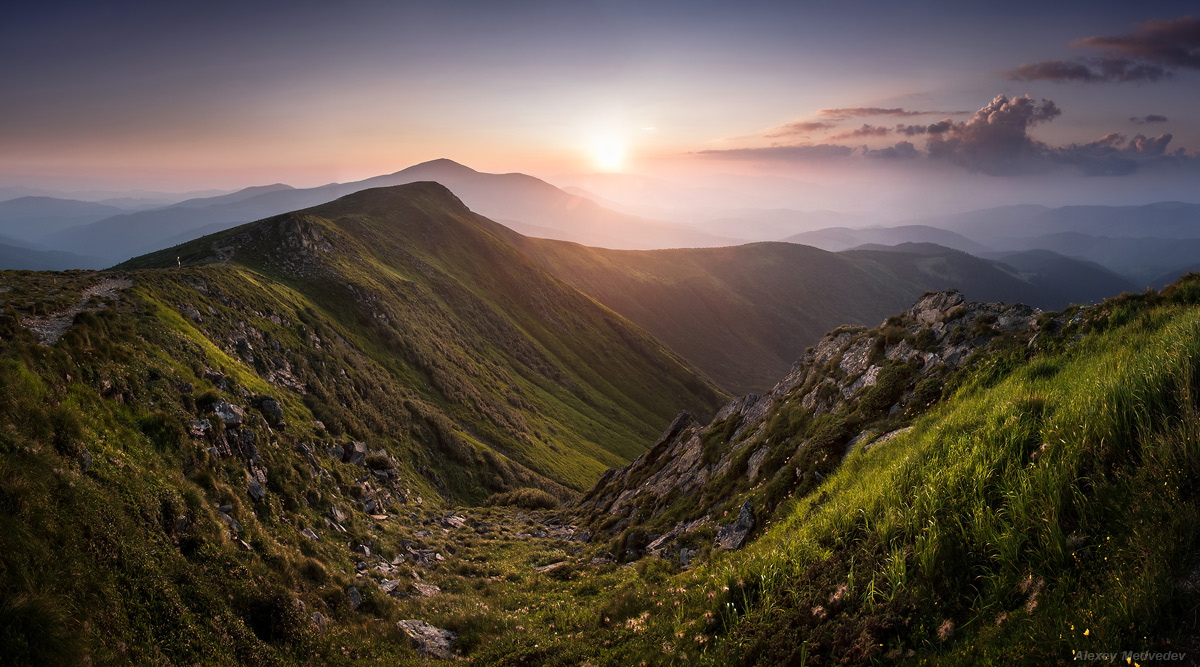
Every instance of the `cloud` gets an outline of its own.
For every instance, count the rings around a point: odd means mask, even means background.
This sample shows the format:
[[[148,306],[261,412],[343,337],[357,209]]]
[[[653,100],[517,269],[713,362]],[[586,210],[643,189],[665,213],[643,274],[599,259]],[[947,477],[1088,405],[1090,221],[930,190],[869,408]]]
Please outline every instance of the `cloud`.
[[[966,111],[942,111],[908,110],[901,108],[857,107],[853,108],[841,108],[823,109],[818,112],[819,115],[833,119],[844,120],[853,117],[875,117],[879,116],[908,117],[927,115],[960,115],[970,113]]]
[[[886,136],[891,133],[891,129],[884,127],[864,124],[859,128],[839,133],[830,137],[831,140],[840,140],[854,138],[875,137]]]
[[[946,119],[927,125],[898,124],[891,126],[864,125],[829,137],[829,143],[805,143],[779,146],[701,151],[701,155],[718,158],[766,162],[826,162],[836,160],[911,160],[926,159],[989,175],[1010,176],[1039,173],[1066,168],[1076,170],[1086,176],[1125,176],[1146,167],[1166,169],[1200,169],[1200,156],[1180,148],[1168,152],[1173,136],[1167,132],[1154,137],[1138,134],[1130,138],[1119,132],[1112,132],[1092,141],[1061,146],[1051,146],[1031,136],[1030,129],[1056,119],[1064,112],[1050,99],[1035,100],[1027,95],[1011,98],[1001,93],[965,121]],[[866,146],[854,147],[837,143],[838,139],[893,136],[926,138],[925,151],[906,139],[878,150]],[[1129,119],[1136,124],[1166,122],[1166,117],[1151,114]]]
[[[699,154],[711,157],[734,159],[776,161],[816,161],[848,157],[855,151],[848,146],[833,144],[799,144],[801,145],[699,151]]]
[[[1160,156],[1164,154],[1167,146],[1174,136],[1170,134],[1166,133],[1154,138],[1148,138],[1141,134],[1136,135],[1130,142],[1126,150],[1129,152],[1138,153],[1149,156]]]
[[[809,122],[799,121],[784,125],[772,133],[765,135],[769,138],[775,138],[800,134],[808,134],[817,131],[826,130],[836,127],[835,125],[823,122]]]
[[[1153,20],[1138,24],[1134,33],[1129,35],[1088,37],[1071,41],[1071,46],[1102,50],[1101,56],[1066,60],[1054,60],[1022,65],[1004,74],[1008,78],[1022,81],[1045,80],[1060,82],[1155,82],[1172,76],[1174,71],[1180,69],[1200,69],[1200,21],[1190,16],[1165,21]]]
[[[1172,139],[1172,134],[1164,134],[1157,137],[1146,137],[1140,133],[1126,143],[1126,137],[1118,133],[1111,133],[1095,141],[1085,144],[1074,144],[1049,150],[1048,155],[1054,162],[1075,166],[1087,176],[1121,176],[1135,173],[1145,161],[1162,157]],[[1181,152],[1177,157],[1185,157]]]
[[[1189,16],[1171,20],[1152,20],[1139,24],[1136,31],[1130,35],[1106,37],[1089,37],[1074,41],[1070,45],[1104,49],[1132,58],[1178,68],[1200,69],[1200,20]]]
[[[869,158],[884,159],[914,159],[920,157],[921,154],[911,142],[905,141],[901,141],[891,147],[875,150],[868,149],[864,151],[864,156]]]
[[[1043,99],[1040,104],[1027,95],[1010,99],[1004,95],[999,95],[966,122],[946,122],[945,129],[931,136],[928,142],[928,150],[930,158],[956,164],[970,170],[996,175],[1014,174],[1027,171],[1041,161],[1049,150],[1047,146],[1031,138],[1027,132],[1029,128],[1040,123],[1051,121],[1063,113],[1053,101]]]

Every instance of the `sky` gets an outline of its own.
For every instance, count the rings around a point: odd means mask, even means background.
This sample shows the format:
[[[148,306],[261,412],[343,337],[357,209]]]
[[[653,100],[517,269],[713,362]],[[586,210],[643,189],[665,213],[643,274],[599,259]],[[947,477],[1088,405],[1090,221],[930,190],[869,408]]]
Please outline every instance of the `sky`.
[[[682,192],[729,190],[726,205],[913,212],[1012,203],[1139,203],[1167,199],[1196,200],[1200,175],[1200,15],[1194,2],[711,2],[707,0],[618,2],[226,2],[24,3],[4,9],[0,33],[0,185],[61,189],[229,189],[279,182],[301,187],[361,179],[443,156],[490,173],[522,171],[560,183],[600,189],[605,197],[635,197],[657,178]]]

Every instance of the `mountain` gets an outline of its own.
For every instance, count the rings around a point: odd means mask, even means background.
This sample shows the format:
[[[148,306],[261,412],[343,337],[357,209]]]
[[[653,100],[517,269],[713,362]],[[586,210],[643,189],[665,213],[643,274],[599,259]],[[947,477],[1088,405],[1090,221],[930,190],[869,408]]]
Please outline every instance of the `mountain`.
[[[998,242],[998,247],[1016,251],[1042,249],[1096,263],[1124,276],[1140,286],[1151,285],[1162,274],[1177,267],[1193,263],[1200,254],[1200,239],[1192,238],[1115,237],[1095,236],[1074,232],[1059,233],[1023,238],[1014,238]]]
[[[0,265],[9,270],[55,271],[75,269],[94,269],[103,267],[105,262],[99,258],[89,257],[61,251],[51,251],[35,249],[12,242],[4,237],[0,237]]]
[[[218,263],[244,267],[300,292],[307,302],[338,322],[354,323],[362,345],[392,352],[381,364],[425,401],[442,406],[455,421],[468,423],[471,435],[516,462],[558,482],[578,488],[614,460],[633,456],[631,435],[653,429],[674,399],[708,406],[719,394],[644,334],[536,267],[505,240],[510,230],[470,211],[443,186],[430,182],[402,186],[366,190],[320,206],[226,231],[137,259],[118,267],[125,269]],[[330,394],[327,406],[341,400]]]
[[[976,255],[990,251],[988,248],[962,235],[942,229],[925,225],[905,225],[891,228],[863,228],[831,227],[793,235],[781,240],[787,242],[808,245],[835,252],[861,246],[872,244],[891,246],[906,243],[931,243]]]
[[[0,233],[26,242],[35,241],[40,238],[71,227],[97,221],[126,212],[125,210],[114,206],[91,202],[38,196],[26,196],[0,202]]]
[[[391,174],[346,184],[332,184],[315,188],[295,189],[280,185],[262,187],[210,199],[191,200],[166,208],[116,216],[46,238],[45,243],[55,248],[97,254],[115,262],[163,248],[167,242],[196,237],[212,230],[325,203],[361,190],[430,180],[440,182],[460,196],[473,209],[511,227],[599,245],[640,248],[730,244],[734,241],[697,232],[681,226],[657,222],[611,211],[583,198],[570,195],[541,180],[521,174],[485,174],[448,160],[434,160]]]
[[[544,268],[647,330],[733,393],[758,392],[786,373],[794,361],[826,331],[840,324],[873,325],[928,290],[957,288],[976,300],[1021,302],[1049,309],[1090,300],[1094,288],[1080,280],[1069,281],[1065,288],[1030,281],[987,260],[938,246],[912,246],[928,252],[903,252],[904,246],[883,251],[859,250],[835,253],[790,243],[761,243],[725,248],[636,251],[614,251],[513,235],[513,243]]]
[[[981,299],[1003,301],[1019,295],[1019,301],[1058,311],[1072,304],[1093,303],[1125,292],[1138,291],[1132,282],[1098,264],[1063,256],[1048,250],[985,253],[982,257],[992,268],[981,266],[972,256],[969,260],[959,251],[929,243],[904,243],[895,246],[865,245],[852,250],[914,254],[927,258],[919,262],[925,272],[933,271],[944,278],[944,288],[957,286]],[[893,269],[901,273],[910,265],[910,261],[902,261]]]
[[[1052,299],[1057,299],[1060,308],[1073,303],[1094,303],[1122,293],[1139,291],[1139,287],[1124,277],[1095,262],[1071,258],[1052,251],[1039,249],[1019,252],[1002,252],[985,254],[984,258],[996,260],[1017,271],[1019,275],[1039,288]]]
[[[1068,232],[1103,237],[1158,238],[1200,238],[1200,204],[1177,202],[1161,202],[1146,205],[1128,206],[1069,206],[1054,208],[1030,205],[1006,206],[920,220],[913,222],[952,230],[991,247],[1006,239],[1027,238]]]

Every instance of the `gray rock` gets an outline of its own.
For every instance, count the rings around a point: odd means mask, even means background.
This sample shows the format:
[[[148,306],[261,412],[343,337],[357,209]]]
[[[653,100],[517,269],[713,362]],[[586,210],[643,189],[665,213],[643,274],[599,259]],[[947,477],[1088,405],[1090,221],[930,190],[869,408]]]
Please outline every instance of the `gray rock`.
[[[330,457],[338,460],[342,460],[344,456],[344,449],[339,445],[334,445],[328,448],[327,447],[327,452]]]
[[[361,554],[368,557],[371,555],[370,547],[360,544],[354,548],[354,552]]]
[[[305,536],[309,538],[310,540],[315,542],[320,540],[319,536],[316,532],[309,528],[305,528],[300,532]]]
[[[259,482],[255,480],[251,480],[248,486],[248,495],[255,501],[261,500],[265,495],[265,490]]]
[[[447,660],[453,658],[452,644],[456,636],[453,632],[438,628],[420,620],[411,619],[399,621],[396,628],[409,637],[414,648],[420,653],[438,659]]]
[[[347,597],[353,610],[357,610],[363,602],[362,597],[356,587],[350,587],[346,589]]]
[[[312,621],[319,631],[325,631],[327,623],[327,619],[319,612],[313,612],[311,616]]]
[[[93,460],[93,458],[89,450],[85,447],[81,446],[77,457],[82,472],[86,473],[90,470]]]
[[[244,419],[244,411],[239,407],[222,400],[213,405],[213,411],[222,422],[228,426],[237,426],[242,424]]]
[[[348,518],[344,511],[338,505],[332,505],[330,509],[330,518],[336,523],[340,524],[345,522]]]
[[[756,522],[751,504],[748,499],[742,506],[736,521],[721,528],[715,539],[714,547],[726,550],[736,550],[743,545],[754,528]]]

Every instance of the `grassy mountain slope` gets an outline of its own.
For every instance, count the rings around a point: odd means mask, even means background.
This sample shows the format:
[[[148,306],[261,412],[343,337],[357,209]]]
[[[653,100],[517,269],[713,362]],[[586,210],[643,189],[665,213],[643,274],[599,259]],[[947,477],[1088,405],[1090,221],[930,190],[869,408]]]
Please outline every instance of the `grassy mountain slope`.
[[[716,519],[682,534],[693,545],[690,570],[656,557],[642,558],[632,574],[583,609],[553,617],[554,630],[491,643],[477,659],[496,664],[549,663],[766,665],[789,664],[1051,664],[1073,662],[1079,653],[1111,653],[1147,665],[1146,653],[1174,653],[1176,662],[1200,650],[1200,628],[1191,612],[1200,601],[1200,511],[1200,458],[1197,380],[1200,375],[1200,276],[1192,276],[1159,294],[1128,295],[1085,309],[1041,316],[1032,341],[998,335],[949,376],[940,397],[907,428],[882,437],[876,432],[844,449],[851,431],[830,436],[831,415],[813,417],[790,390],[773,397],[771,410],[744,414],[745,424],[728,424],[747,404],[738,400],[695,436],[703,449],[748,454],[762,445],[794,448],[825,473],[793,474],[794,458],[781,467],[764,465],[767,477],[709,507]],[[757,538],[739,551],[720,551],[711,542],[735,522],[735,508],[749,493]],[[623,539],[605,548],[628,549],[640,525],[656,539],[650,505],[624,523]],[[795,489],[771,507],[759,504],[780,477]],[[838,416],[852,417],[875,397],[869,390]],[[635,475],[627,492],[656,484],[654,477]],[[698,493],[677,499],[686,507],[705,506]],[[809,368],[837,377],[833,364]],[[918,312],[918,329],[930,322]]]
[[[677,399],[711,407],[718,394],[644,334],[532,265],[496,233],[504,228],[470,212],[454,195],[438,184],[422,184],[367,190],[322,206],[218,234],[130,262],[125,269],[217,260],[241,265],[299,292],[329,320],[345,324],[355,343],[401,383],[438,404],[454,418],[472,424],[476,437],[528,467],[578,488],[615,461],[637,454],[638,433],[654,432]]]
[[[418,571],[439,584],[445,568],[477,568],[465,555],[476,528],[445,520],[449,504],[494,501],[553,505],[590,484],[604,469],[634,457],[682,402],[711,413],[724,397],[641,330],[535,267],[495,233],[500,226],[470,212],[442,186],[428,183],[364,192],[317,208],[248,225],[104,272],[0,272],[0,649],[11,664],[289,664],[315,659],[324,664],[414,664],[420,660],[393,624],[424,596]],[[495,519],[519,523],[500,507]],[[496,585],[520,589],[521,577]]]

